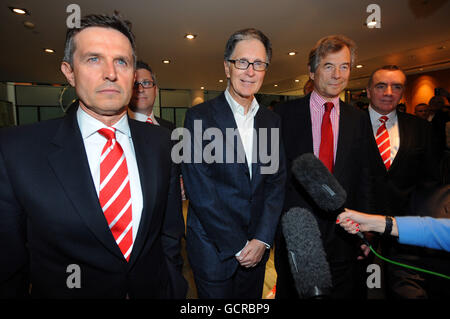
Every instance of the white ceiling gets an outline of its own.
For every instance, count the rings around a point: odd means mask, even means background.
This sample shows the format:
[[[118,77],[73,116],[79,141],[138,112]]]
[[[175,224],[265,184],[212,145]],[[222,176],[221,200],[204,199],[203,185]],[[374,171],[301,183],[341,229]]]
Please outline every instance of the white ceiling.
[[[115,9],[133,23],[133,31],[136,37],[138,58],[145,60],[153,67],[161,88],[192,89],[223,90],[227,82],[219,83],[219,79],[225,79],[223,67],[223,52],[226,41],[233,32],[241,28],[254,27],[263,31],[272,40],[273,56],[261,93],[297,93],[307,78],[306,62],[309,51],[318,39],[328,34],[343,34],[353,39],[358,45],[358,62],[365,67],[353,70],[349,88],[361,88],[365,86],[368,76],[375,67],[394,63],[413,73],[450,67],[450,4],[448,0],[358,0],[258,0],[152,0],[71,0],[67,1],[55,0],[2,0],[0,7],[0,42],[2,46],[0,64],[0,81],[51,83],[66,83],[59,69],[63,51],[67,18],[66,7],[73,2],[80,6],[82,15],[93,13],[112,14]],[[377,3],[381,8],[381,28],[369,29],[364,25],[369,14],[365,10],[370,3]],[[30,16],[18,16],[9,11],[8,6],[23,7],[31,12]],[[182,37],[189,32],[199,35],[193,42]],[[25,28],[22,23],[27,20],[36,24],[33,30]],[[48,46],[57,52],[50,55],[43,52]],[[167,58],[173,62],[167,66],[160,61]],[[298,55],[291,57],[286,54],[293,49]]]

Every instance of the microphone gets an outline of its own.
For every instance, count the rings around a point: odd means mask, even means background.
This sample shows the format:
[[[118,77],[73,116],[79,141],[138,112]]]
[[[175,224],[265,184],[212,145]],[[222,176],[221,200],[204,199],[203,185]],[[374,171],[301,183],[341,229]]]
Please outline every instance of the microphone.
[[[330,270],[323,247],[319,228],[316,220],[312,213],[306,209],[294,207],[284,214],[281,221],[283,233],[286,243],[290,267],[298,294],[301,298],[322,299],[330,294],[332,286],[331,274]]]
[[[347,195],[345,191],[340,184],[323,163],[312,153],[305,153],[294,160],[292,164],[292,171],[295,177],[300,183],[311,197],[318,207],[328,212],[333,212],[339,210],[343,210]]]
[[[305,153],[294,160],[292,164],[292,171],[295,177],[300,183],[319,208],[330,213],[338,213],[343,212],[347,196],[346,192],[334,176],[322,162],[312,153]],[[358,232],[358,237],[362,239],[367,246],[369,244],[362,233]]]

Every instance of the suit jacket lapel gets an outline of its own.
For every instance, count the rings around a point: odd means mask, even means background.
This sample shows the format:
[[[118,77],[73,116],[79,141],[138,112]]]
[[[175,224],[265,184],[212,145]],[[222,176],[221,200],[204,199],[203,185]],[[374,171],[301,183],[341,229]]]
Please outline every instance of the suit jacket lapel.
[[[237,165],[249,176],[248,166],[242,141],[239,134],[237,134],[237,139],[230,140],[226,133],[226,128],[234,130],[238,132],[237,125],[235,120],[231,109],[225,97],[223,92],[217,99],[213,100],[212,106],[213,116],[218,128],[222,131],[223,137],[225,138],[224,151],[224,157],[225,157],[227,144],[229,143],[233,143],[234,155],[234,160]],[[225,163],[226,158],[223,159]]]
[[[135,121],[129,119],[129,124],[134,146],[137,164],[139,172],[141,186],[143,199],[143,210],[137,235],[133,244],[133,249],[130,258],[130,266],[134,263],[139,255],[143,247],[149,231],[150,227],[151,218],[155,209],[157,199],[159,195],[157,186],[160,182],[158,172],[158,160],[157,153],[152,151],[151,145],[150,141],[145,136],[150,136],[148,131],[143,132],[142,127],[138,127]]]
[[[73,107],[63,120],[59,129],[56,133],[55,137],[52,143],[56,146],[55,151],[48,155],[49,164],[53,169],[66,195],[71,201],[76,211],[87,226],[103,245],[113,253],[123,258],[123,256],[109,228],[100,205],[90,171],[86,154],[81,134],[79,130],[76,115],[77,107]]]
[[[409,137],[410,135],[406,133],[407,127],[404,122],[403,114],[401,112],[397,112],[397,117],[399,132],[399,148],[395,157],[390,166],[389,171],[395,170],[402,158],[405,152],[405,149],[409,149],[408,148]]]
[[[340,99],[340,107],[339,126],[338,141],[337,146],[335,163],[334,170],[334,176],[339,177],[344,171],[345,163],[346,159],[346,155],[349,154],[349,149],[351,146],[352,135],[348,128],[352,127],[351,118],[347,114],[347,110],[345,106]]]

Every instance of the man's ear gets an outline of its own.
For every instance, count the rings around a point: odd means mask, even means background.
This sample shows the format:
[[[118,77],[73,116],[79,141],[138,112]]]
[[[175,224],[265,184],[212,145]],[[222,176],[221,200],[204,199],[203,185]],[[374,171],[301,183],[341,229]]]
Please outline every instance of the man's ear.
[[[314,81],[314,77],[315,73],[311,72],[311,68],[308,64],[308,70],[310,79]]]
[[[224,61],[224,65],[225,73],[228,80],[230,77],[230,62],[226,61]]]
[[[65,76],[67,80],[72,87],[75,87],[75,81],[74,72],[71,66],[68,62],[63,61],[61,64],[61,70],[62,72]]]

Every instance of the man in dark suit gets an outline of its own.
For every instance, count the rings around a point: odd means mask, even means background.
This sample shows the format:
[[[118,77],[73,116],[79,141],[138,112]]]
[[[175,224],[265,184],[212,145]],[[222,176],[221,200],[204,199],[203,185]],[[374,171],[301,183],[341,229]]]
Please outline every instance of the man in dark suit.
[[[135,77],[134,38],[126,23],[117,16],[91,15],[81,19],[81,28],[68,30],[65,54],[61,69],[70,84],[75,87],[79,100],[63,118],[7,130],[0,132],[0,247],[4,255],[0,260],[0,295],[4,297],[24,296],[31,285],[31,296],[42,298],[184,298],[187,286],[181,273],[180,240],[184,230],[181,208],[178,168],[171,162],[169,132],[158,127],[128,119],[126,112]]]
[[[423,189],[429,188],[437,178],[436,171],[439,161],[436,154],[437,150],[435,141],[433,140],[431,126],[426,121],[409,114],[396,111],[396,106],[400,100],[404,91],[406,82],[406,76],[400,68],[394,65],[387,65],[375,70],[370,77],[367,88],[367,94],[370,101],[368,112],[373,131],[369,156],[373,194],[370,207],[372,211],[388,215],[403,216],[411,213],[410,204],[412,200],[412,194]],[[426,297],[423,275],[414,271],[395,266],[387,265],[387,296],[391,298],[421,298]],[[383,243],[384,253],[388,256],[409,264],[415,259],[414,255],[417,249],[410,249],[405,245],[401,245],[392,240],[386,239]]]
[[[153,110],[154,104],[158,90],[156,78],[150,66],[146,63],[142,61],[137,61],[136,66],[136,79],[134,85],[133,95],[130,101],[128,112],[129,116],[134,119],[140,121],[162,126],[172,131],[177,127],[171,122],[155,116]]]
[[[328,36],[318,41],[310,53],[308,65],[310,76],[314,83],[314,91],[303,98],[290,101],[277,107],[275,111],[282,117],[282,138],[285,146],[288,172],[286,196],[283,213],[296,206],[311,209],[317,218],[331,272],[333,285],[332,298],[344,298],[361,297],[362,281],[357,260],[360,249],[356,236],[349,236],[335,225],[335,215],[320,210],[292,174],[290,170],[293,160],[305,153],[314,153],[328,168],[347,192],[346,207],[358,207],[364,210],[368,207],[369,186],[367,162],[367,144],[370,137],[369,124],[363,112],[340,101],[339,96],[346,86],[355,57],[355,46],[353,41],[343,36]],[[298,298],[289,266],[285,241],[279,228],[275,245],[275,262],[277,273],[276,298]]]
[[[193,271],[199,298],[261,298],[266,264],[281,211],[284,194],[285,173],[283,151],[280,147],[279,129],[280,119],[276,114],[259,105],[254,96],[262,85],[265,73],[271,57],[271,46],[267,37],[260,31],[253,29],[239,30],[231,36],[226,46],[224,66],[228,81],[228,88],[219,97],[189,109],[186,115],[185,128],[190,132],[188,140],[192,154],[189,163],[182,163],[182,170],[189,206],[187,221],[187,243],[188,255]],[[213,151],[210,144],[215,144]]]

